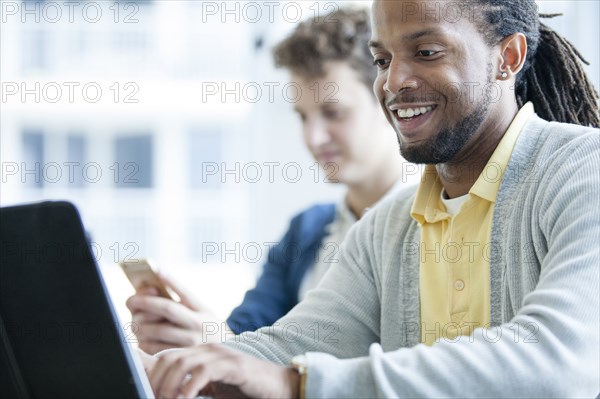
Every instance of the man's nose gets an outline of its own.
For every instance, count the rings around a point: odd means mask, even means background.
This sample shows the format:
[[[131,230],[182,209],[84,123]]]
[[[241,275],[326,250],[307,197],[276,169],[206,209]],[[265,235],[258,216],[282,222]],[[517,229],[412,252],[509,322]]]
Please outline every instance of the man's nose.
[[[319,118],[315,118],[315,119],[307,121],[305,124],[304,129],[305,140],[308,146],[313,149],[317,148],[322,145],[327,143],[330,139],[330,135],[327,129],[327,125],[324,121]]]
[[[413,90],[419,88],[419,81],[414,72],[414,69],[409,64],[392,60],[387,71],[387,77],[384,83],[383,89],[387,92],[393,94],[398,94],[405,90]]]

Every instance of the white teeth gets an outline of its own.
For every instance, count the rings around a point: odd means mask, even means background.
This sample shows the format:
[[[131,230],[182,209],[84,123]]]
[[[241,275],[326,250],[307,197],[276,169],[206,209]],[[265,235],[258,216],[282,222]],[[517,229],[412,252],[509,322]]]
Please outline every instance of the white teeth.
[[[415,108],[399,109],[398,108],[397,113],[400,118],[412,118],[412,117],[421,115],[429,112],[433,110],[434,106],[429,106],[425,107]]]

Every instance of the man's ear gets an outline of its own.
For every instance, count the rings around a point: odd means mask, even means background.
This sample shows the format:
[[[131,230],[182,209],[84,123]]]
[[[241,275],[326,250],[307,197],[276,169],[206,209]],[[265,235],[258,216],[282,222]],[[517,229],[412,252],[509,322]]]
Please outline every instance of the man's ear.
[[[503,80],[508,80],[517,75],[517,73],[521,71],[524,65],[528,49],[525,35],[521,33],[515,33],[503,39],[500,43],[500,64],[499,71]]]

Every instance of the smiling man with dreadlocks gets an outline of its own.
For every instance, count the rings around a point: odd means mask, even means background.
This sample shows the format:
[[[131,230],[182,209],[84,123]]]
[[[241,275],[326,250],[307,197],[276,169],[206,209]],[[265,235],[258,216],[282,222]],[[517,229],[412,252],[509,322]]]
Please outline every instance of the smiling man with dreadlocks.
[[[402,155],[408,160],[426,165],[419,187],[401,193],[367,213],[351,231],[341,249],[338,263],[331,267],[321,284],[274,326],[232,338],[226,345],[203,346],[166,353],[147,365],[156,395],[193,397],[200,392],[216,396],[301,397],[595,397],[600,391],[600,299],[598,294],[600,261],[600,142],[598,96],[580,67],[581,56],[571,44],[540,22],[534,0],[475,0],[468,2],[375,0],[373,4],[373,35],[370,45],[378,75],[373,87],[385,116],[395,129]]]

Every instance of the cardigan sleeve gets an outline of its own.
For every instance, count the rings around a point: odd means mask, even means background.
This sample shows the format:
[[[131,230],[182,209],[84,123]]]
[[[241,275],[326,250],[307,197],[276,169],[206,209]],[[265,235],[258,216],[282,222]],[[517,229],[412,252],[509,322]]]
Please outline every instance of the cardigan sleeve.
[[[357,357],[367,355],[370,344],[378,341],[380,312],[378,295],[373,276],[367,247],[371,245],[372,219],[372,212],[368,212],[361,220],[351,228],[340,248],[339,262],[331,266],[317,287],[309,292],[304,300],[271,326],[262,328],[253,332],[246,332],[227,341],[226,345],[245,352],[259,358],[267,359],[280,364],[288,364],[293,356],[312,351],[328,353],[338,357]],[[352,376],[348,375],[347,382]],[[324,367],[323,372],[328,373]]]

